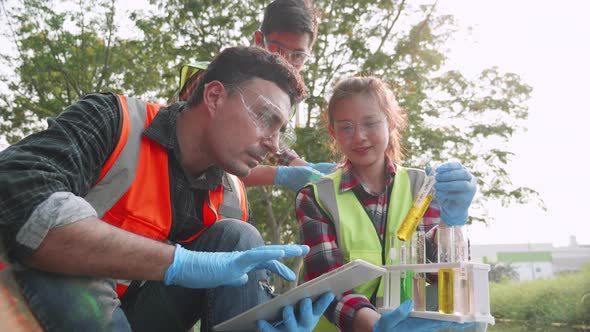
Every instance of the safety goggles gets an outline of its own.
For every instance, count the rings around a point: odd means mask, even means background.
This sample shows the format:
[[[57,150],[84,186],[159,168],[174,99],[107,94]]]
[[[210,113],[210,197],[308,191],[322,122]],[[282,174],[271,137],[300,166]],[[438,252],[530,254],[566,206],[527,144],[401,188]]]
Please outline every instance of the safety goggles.
[[[302,66],[311,56],[311,54],[307,52],[299,50],[291,50],[281,43],[276,41],[268,41],[263,34],[263,42],[267,50],[273,53],[277,53],[284,57],[287,61],[294,65]]]
[[[282,110],[266,97],[250,89],[243,87],[237,87],[236,89],[239,95],[245,110],[246,110],[256,125],[259,133],[264,139],[269,140],[277,144],[278,149],[277,153],[282,153],[293,145],[296,140],[296,135],[294,129],[285,117],[289,112]],[[249,91],[256,98],[248,98],[244,96],[244,90]]]
[[[196,86],[192,86],[200,74],[204,73],[208,66],[208,62],[196,62],[194,63],[182,65],[180,72],[179,87],[174,97],[172,98],[171,103],[178,101],[187,101],[191,93],[193,88],[196,88]],[[297,105],[295,104],[290,108],[289,119],[293,117],[297,110]],[[188,89],[192,89],[189,91],[184,91]],[[181,95],[185,97],[183,99]]]

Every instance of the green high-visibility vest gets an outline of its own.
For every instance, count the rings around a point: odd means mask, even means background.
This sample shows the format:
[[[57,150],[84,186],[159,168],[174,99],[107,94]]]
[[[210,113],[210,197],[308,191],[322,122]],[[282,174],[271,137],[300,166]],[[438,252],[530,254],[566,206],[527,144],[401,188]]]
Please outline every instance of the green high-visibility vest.
[[[185,86],[189,80],[196,76],[198,76],[205,72],[210,62],[193,62],[195,63],[185,64],[181,66],[179,76],[179,84],[178,88],[175,93],[169,101],[170,104],[175,103],[181,101],[188,101],[186,100],[180,100],[180,95]]]
[[[424,171],[396,165],[396,171],[393,189],[390,196],[387,214],[387,222],[384,237],[385,249],[381,244],[378,234],[370,218],[352,190],[344,192],[339,191],[342,175],[342,169],[326,176],[312,184],[316,200],[321,208],[335,225],[337,243],[343,255],[344,264],[358,258],[376,265],[385,265],[390,252],[392,248],[399,253],[400,242],[396,236],[396,232],[412,205],[413,199],[424,181],[425,177]],[[352,289],[354,293],[361,294],[370,299],[376,292],[377,298],[383,298],[383,278],[377,278]],[[323,332],[339,330],[323,316],[314,330]],[[392,259],[388,259],[387,264],[398,264],[400,258],[396,256]]]
[[[181,66],[180,72],[179,83],[179,91],[183,88],[187,81],[193,76],[207,69],[209,62],[196,62],[194,63],[186,64]]]

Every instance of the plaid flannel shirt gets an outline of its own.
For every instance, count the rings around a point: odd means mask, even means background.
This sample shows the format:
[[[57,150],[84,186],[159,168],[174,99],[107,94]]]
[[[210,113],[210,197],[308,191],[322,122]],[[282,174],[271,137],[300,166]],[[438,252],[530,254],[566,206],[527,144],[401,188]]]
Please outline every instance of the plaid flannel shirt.
[[[305,271],[304,280],[308,281],[337,268],[344,264],[342,253],[337,242],[334,224],[319,206],[311,186],[307,186],[298,193],[296,200],[296,214],[300,229],[301,243],[309,246],[311,250],[304,260]],[[382,193],[372,193],[367,191],[354,171],[349,161],[342,166],[343,170],[339,193],[352,190],[372,221],[383,246],[389,199],[395,178],[396,170],[395,165],[387,158],[386,163],[386,190]],[[353,319],[356,311],[364,307],[375,309],[374,304],[363,295],[353,293],[352,290],[343,294],[342,298],[336,299],[326,311],[325,316],[343,331],[352,331]],[[432,261],[436,258],[436,247],[434,243],[435,230],[440,220],[440,213],[435,199],[427,211],[419,228],[427,233],[427,258]]]

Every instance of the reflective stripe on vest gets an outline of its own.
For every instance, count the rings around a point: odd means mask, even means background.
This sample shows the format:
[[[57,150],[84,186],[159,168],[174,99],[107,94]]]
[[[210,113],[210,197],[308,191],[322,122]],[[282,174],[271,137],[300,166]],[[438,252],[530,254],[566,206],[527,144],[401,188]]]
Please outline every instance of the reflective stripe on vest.
[[[338,170],[314,183],[313,187],[316,200],[321,208],[329,217],[335,227],[338,246],[342,252],[344,263],[357,259],[362,259],[376,265],[383,266],[392,246],[399,253],[400,242],[396,236],[397,230],[412,205],[413,198],[422,185],[425,175],[422,170],[410,169],[396,165],[396,174],[388,206],[386,230],[384,235],[385,249],[381,246],[380,239],[370,218],[352,190],[340,192],[342,170]],[[361,294],[370,299],[376,291],[378,298],[383,296],[382,278],[378,278],[354,288],[354,293]],[[322,316],[323,321],[313,331],[336,331],[335,326]],[[397,265],[400,260],[396,257],[390,262]]]
[[[142,135],[142,131],[149,125],[163,105],[145,103],[136,99],[119,96],[118,100],[122,115],[122,125],[120,137],[116,147],[102,169],[99,182],[94,186],[85,198],[97,211],[99,218],[113,225],[140,235],[160,241],[166,240],[172,226],[172,213],[170,199],[170,188],[168,168],[168,154],[166,149],[157,143]],[[246,211],[236,218],[247,221],[247,204],[244,187],[234,184],[242,182],[236,178],[227,182],[232,184],[232,190],[213,190],[209,192],[209,200],[220,203],[211,206],[217,216],[220,206],[238,203]],[[204,223],[208,225],[220,219],[207,219],[204,209]],[[189,238],[195,239],[206,227]]]

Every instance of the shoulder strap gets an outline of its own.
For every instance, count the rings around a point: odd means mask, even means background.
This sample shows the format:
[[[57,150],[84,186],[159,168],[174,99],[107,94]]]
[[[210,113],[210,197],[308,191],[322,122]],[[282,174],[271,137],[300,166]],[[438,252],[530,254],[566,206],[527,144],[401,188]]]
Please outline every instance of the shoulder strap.
[[[96,209],[99,218],[102,218],[104,214],[114,203],[118,201],[127,190],[133,181],[137,168],[141,143],[141,134],[144,128],[146,117],[146,103],[137,99],[118,96],[119,108],[121,112],[123,121],[122,130],[119,141],[117,146],[103,167],[100,180],[90,191],[84,198]]]

